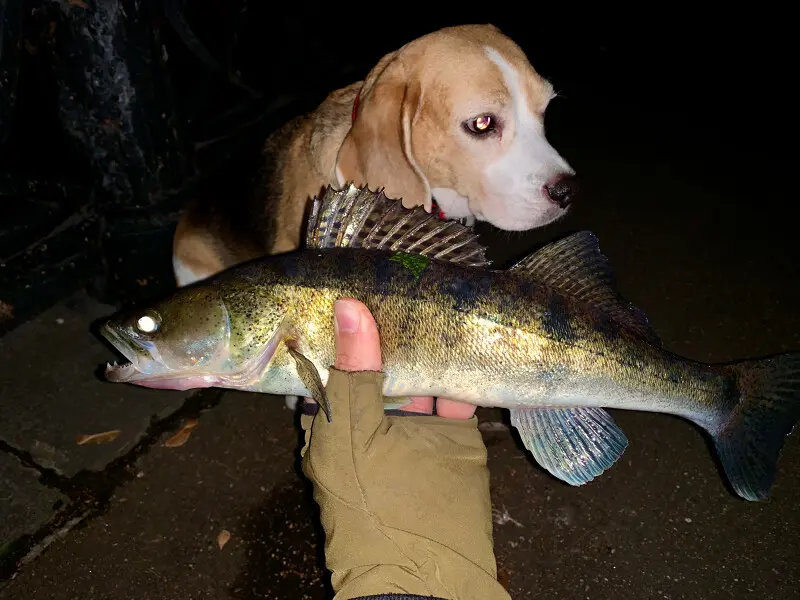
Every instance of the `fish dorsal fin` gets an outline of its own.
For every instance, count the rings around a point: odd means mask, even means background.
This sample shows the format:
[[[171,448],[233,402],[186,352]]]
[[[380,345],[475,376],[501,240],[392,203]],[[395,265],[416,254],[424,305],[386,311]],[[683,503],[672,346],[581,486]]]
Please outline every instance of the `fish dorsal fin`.
[[[617,322],[651,342],[660,346],[660,341],[650,326],[644,313],[621,297],[618,292],[609,260],[601,253],[598,238],[591,231],[581,231],[546,246],[516,263],[508,270],[515,274],[529,277],[565,295],[573,297],[596,307]]]
[[[414,254],[450,262],[469,267],[488,267],[491,263],[485,256],[486,248],[478,242],[478,236],[472,229],[454,221],[441,220],[437,215],[426,212],[422,206],[411,209],[404,208],[401,201],[387,198],[382,190],[374,192],[365,187],[359,188],[350,183],[341,190],[336,190],[329,185],[321,198],[314,198],[307,228],[306,247],[310,249],[337,248],[354,248],[375,249]]]

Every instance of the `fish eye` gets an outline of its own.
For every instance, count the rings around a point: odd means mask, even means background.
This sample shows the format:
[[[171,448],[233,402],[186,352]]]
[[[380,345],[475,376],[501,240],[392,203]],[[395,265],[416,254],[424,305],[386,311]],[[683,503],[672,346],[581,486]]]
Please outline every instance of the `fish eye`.
[[[489,114],[479,115],[478,117],[464,122],[463,125],[466,131],[471,134],[477,136],[481,136],[496,130],[498,124],[496,116]]]
[[[148,315],[144,315],[139,318],[136,323],[137,328],[140,332],[145,333],[151,333],[155,332],[158,328],[158,321],[152,316]]]

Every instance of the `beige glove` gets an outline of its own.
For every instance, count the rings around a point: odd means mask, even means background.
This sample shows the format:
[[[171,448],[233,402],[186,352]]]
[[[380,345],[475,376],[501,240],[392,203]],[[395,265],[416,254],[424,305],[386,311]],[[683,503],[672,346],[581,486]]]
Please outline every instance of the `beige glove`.
[[[350,299],[337,303],[337,368],[331,368],[326,390],[335,416],[330,424],[320,410],[317,416],[303,415],[301,420],[306,442],[302,451],[304,472],[312,482],[326,536],[325,554],[337,600],[382,594],[410,594],[454,600],[510,598],[496,578],[486,450],[474,416],[466,420],[436,416],[389,416],[384,414],[378,336],[374,321],[364,305]]]

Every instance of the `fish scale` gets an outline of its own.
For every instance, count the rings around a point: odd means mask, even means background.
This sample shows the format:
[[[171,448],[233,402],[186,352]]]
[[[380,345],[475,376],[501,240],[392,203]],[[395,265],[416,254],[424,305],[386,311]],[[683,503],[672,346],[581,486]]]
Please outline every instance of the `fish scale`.
[[[419,208],[410,210],[379,192],[350,185],[341,190],[329,189],[312,204],[304,249],[252,261],[180,291],[156,305],[111,319],[102,332],[130,362],[106,369],[108,380],[164,388],[225,387],[261,393],[315,397],[329,419],[337,418],[324,390],[335,355],[333,304],[341,297],[357,298],[368,306],[380,331],[386,409],[404,406],[410,396],[439,396],[472,404],[507,408],[526,448],[549,473],[572,485],[584,485],[611,467],[627,447],[627,438],[604,408],[669,413],[695,422],[712,437],[733,490],[748,501],[766,498],[774,480],[781,446],[800,415],[800,354],[794,353],[722,365],[702,364],[664,350],[643,313],[619,295],[609,263],[592,232],[580,232],[553,242],[504,271],[492,269],[475,232],[457,222],[441,220]],[[153,332],[136,329],[143,314],[158,325]]]

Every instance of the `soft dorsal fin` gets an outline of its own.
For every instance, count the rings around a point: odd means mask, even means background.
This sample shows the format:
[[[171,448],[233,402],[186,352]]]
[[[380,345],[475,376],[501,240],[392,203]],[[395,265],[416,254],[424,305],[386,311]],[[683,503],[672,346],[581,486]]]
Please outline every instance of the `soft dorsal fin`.
[[[528,276],[563,294],[579,299],[596,307],[620,324],[640,335],[652,343],[660,345],[660,341],[650,326],[644,313],[621,297],[617,290],[612,269],[609,260],[601,253],[598,239],[591,231],[581,231],[546,246],[516,263],[508,270],[518,275]]]
[[[485,256],[486,248],[478,242],[478,236],[472,229],[454,221],[441,220],[437,215],[428,213],[422,206],[411,209],[404,208],[401,201],[387,198],[382,190],[374,192],[365,187],[359,188],[350,183],[341,190],[335,190],[329,185],[321,198],[314,198],[307,228],[306,247],[314,249],[329,248],[353,248],[378,249],[420,255],[469,267],[488,267],[491,263]]]

